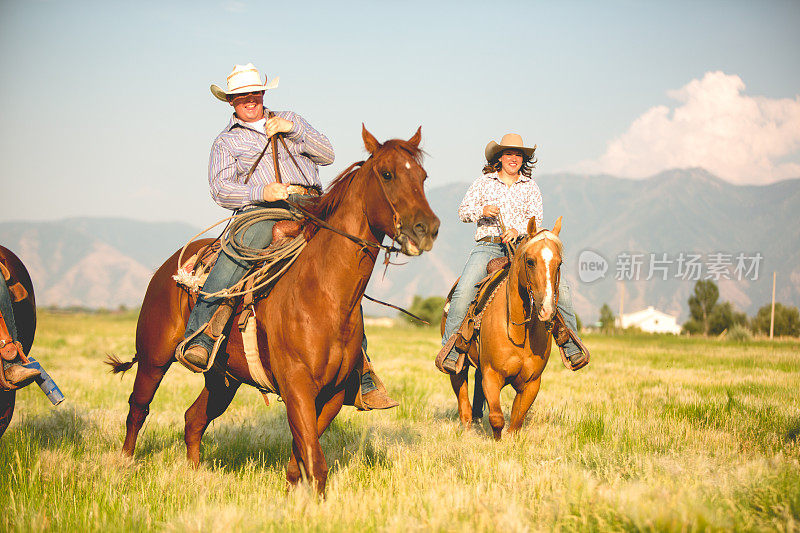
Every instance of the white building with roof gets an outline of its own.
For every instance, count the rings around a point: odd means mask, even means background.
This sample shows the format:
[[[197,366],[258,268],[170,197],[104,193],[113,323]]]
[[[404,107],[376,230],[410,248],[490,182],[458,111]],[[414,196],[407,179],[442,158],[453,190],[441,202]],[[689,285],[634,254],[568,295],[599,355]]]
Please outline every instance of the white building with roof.
[[[622,315],[615,320],[616,327],[624,329],[631,327],[636,327],[645,332],[652,333],[667,333],[679,335],[682,328],[677,322],[677,317],[659,311],[650,306],[644,310],[632,313]]]

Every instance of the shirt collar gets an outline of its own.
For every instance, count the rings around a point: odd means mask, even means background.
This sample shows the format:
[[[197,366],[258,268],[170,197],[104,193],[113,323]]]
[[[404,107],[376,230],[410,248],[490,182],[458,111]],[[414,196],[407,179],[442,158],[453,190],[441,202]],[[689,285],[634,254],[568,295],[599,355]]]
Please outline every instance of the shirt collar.
[[[533,179],[532,177],[528,177],[520,173],[519,176],[518,180],[513,184],[512,185],[523,182],[529,181]],[[494,172],[486,175],[486,176],[495,180],[504,185],[506,185],[499,179],[498,172]]]
[[[234,112],[231,117],[226,129],[227,131],[231,131],[234,127],[240,127],[248,129],[266,135],[265,131],[260,131],[253,128],[250,124],[239,119]],[[267,118],[269,111],[265,106],[264,111],[264,116]]]

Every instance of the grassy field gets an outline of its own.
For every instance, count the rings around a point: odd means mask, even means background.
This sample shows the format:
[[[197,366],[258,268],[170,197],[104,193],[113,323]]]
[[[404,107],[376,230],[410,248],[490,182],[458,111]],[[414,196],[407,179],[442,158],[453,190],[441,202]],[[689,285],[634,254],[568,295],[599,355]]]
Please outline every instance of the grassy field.
[[[267,408],[256,390],[242,388],[228,412],[211,426],[204,440],[200,470],[189,469],[184,462],[183,414],[201,388],[202,378],[176,365],[170,370],[157,394],[132,462],[119,455],[133,374],[112,378],[101,363],[106,354],[132,355],[135,315],[42,315],[33,353],[49,370],[69,399],[54,409],[35,385],[18,393],[16,416],[0,444],[0,531],[150,530],[185,531],[387,531],[690,530],[763,530],[796,531],[800,529],[800,344],[791,342],[737,344],[712,340],[640,336],[585,338],[594,353],[590,366],[576,373],[568,372],[555,357],[544,374],[542,389],[521,433],[496,443],[487,422],[468,431],[460,428],[449,380],[432,366],[439,339],[433,329],[369,329],[372,358],[400,407],[387,412],[361,413],[346,407],[322,439],[331,470],[326,500],[319,499],[305,487],[287,493],[283,474],[291,445],[283,404],[274,401]],[[505,389],[502,403],[508,417],[513,390]]]

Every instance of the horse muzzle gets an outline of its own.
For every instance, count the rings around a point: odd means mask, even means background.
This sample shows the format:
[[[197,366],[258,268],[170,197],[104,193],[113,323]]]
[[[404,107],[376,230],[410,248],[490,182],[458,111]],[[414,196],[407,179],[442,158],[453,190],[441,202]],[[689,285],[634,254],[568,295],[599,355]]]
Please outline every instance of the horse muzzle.
[[[542,322],[547,322],[552,321],[555,315],[556,307],[555,302],[551,300],[548,302],[541,305],[536,305],[537,313],[537,318]]]
[[[437,237],[440,223],[439,219],[435,215],[431,217],[418,217],[415,223],[410,229],[404,224],[397,241],[400,245],[402,253],[411,256],[416,256],[425,251],[430,251]]]

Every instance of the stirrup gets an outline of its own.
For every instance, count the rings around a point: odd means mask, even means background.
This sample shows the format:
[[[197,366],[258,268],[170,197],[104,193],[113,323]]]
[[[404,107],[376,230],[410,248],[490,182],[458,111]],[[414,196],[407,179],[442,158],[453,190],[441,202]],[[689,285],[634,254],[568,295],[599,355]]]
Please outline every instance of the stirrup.
[[[447,359],[447,355],[453,350],[459,334],[460,335],[459,331],[457,331],[450,336],[445,344],[440,350],[435,360],[435,366],[442,372],[446,374],[459,374],[464,368],[466,360],[466,357],[464,353],[457,351],[458,355],[454,368],[452,365]]]
[[[377,375],[373,369],[371,363],[366,359],[366,355],[362,349],[363,364],[362,371],[359,375],[359,380],[357,392],[352,405],[359,411],[367,411],[375,409],[388,409],[399,406],[399,402],[390,397],[382,381]],[[361,376],[369,372],[376,388],[364,395],[361,389]],[[371,402],[369,397],[373,397]]]
[[[209,370],[213,365],[220,347],[225,338],[225,334],[221,334],[217,337],[210,353],[208,362],[205,368],[201,368],[191,363],[184,358],[184,354],[187,344],[205,331],[207,324],[199,328],[187,338],[186,338],[177,345],[174,355],[177,361],[179,362],[188,369],[196,373],[203,373]]]
[[[576,371],[588,365],[590,356],[589,351],[581,341],[574,336],[570,330],[570,337],[579,349],[579,352],[570,356],[567,355],[564,346],[559,345],[558,347],[561,355],[562,361],[565,367],[573,371]]]

